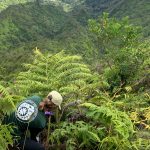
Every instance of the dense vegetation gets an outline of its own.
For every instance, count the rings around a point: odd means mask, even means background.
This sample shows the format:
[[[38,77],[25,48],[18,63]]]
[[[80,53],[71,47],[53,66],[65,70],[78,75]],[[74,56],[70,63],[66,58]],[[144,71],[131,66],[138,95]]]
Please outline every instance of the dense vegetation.
[[[29,4],[22,5],[12,6],[8,9],[4,11],[0,14],[0,33],[1,31],[0,38],[0,44],[1,60],[3,60],[1,63],[1,67],[4,73],[6,68],[8,72],[13,75],[8,78],[10,78],[14,75],[11,73],[16,73],[21,67],[22,62],[26,62],[30,61],[30,57],[32,53],[32,49],[38,47],[44,51],[50,51],[57,52],[63,49],[74,54],[78,53],[85,55],[86,51],[86,47],[88,46],[87,42],[91,43],[90,39],[88,38],[86,28],[84,28],[73,18],[69,14],[65,13],[61,7],[56,7],[52,5],[43,5],[39,6],[38,4],[27,3]],[[78,39],[81,42],[78,46]],[[6,65],[7,62],[7,67]]]
[[[107,12],[111,15],[109,16],[114,16],[118,18],[129,16],[130,19],[133,24],[142,26],[143,28],[143,33],[145,37],[149,37],[150,33],[149,29],[150,29],[149,23],[150,21],[149,13],[150,9],[150,2],[146,0],[141,0],[143,1],[137,0],[97,0],[85,0],[83,4],[82,2],[82,5],[75,7],[73,11],[75,17],[76,15],[78,20],[85,23],[86,21],[85,16],[85,14],[87,18],[91,18],[92,17],[96,18],[104,12]]]
[[[81,99],[82,103],[77,105],[77,107],[69,107],[64,121],[63,114],[57,116],[57,124],[48,124],[54,131],[49,135],[48,146],[45,139],[41,141],[47,148],[62,149],[62,148],[70,150],[73,149],[126,150],[150,150],[150,82],[150,64],[149,25],[149,16],[142,22],[140,27],[135,25],[140,23],[140,19],[148,15],[148,11],[150,7],[146,1],[120,1],[116,0],[110,1],[87,0],[79,4],[79,0],[72,3],[66,0],[62,3],[57,1],[57,5],[41,5],[40,1],[11,6],[4,10],[0,14],[0,80],[0,149],[5,150],[9,144],[13,142],[10,134],[11,126],[1,124],[4,115],[14,110],[17,103],[27,96],[36,94],[43,96],[54,89],[60,92],[63,96],[65,100],[63,104],[64,108],[71,101]],[[136,17],[139,9],[144,12],[140,15],[139,20]],[[134,4],[136,13],[128,6]],[[68,6],[69,12],[64,11],[64,6]],[[111,13],[110,15],[106,13],[100,14],[105,10]],[[130,13],[135,15],[131,15],[131,19],[123,16],[130,15]],[[6,6],[10,4],[7,0]],[[59,5],[63,3],[63,8]],[[14,1],[16,5],[19,2]],[[119,19],[112,17],[113,16],[118,17]],[[129,8],[127,12],[125,8]],[[129,21],[133,21],[134,25]],[[122,15],[121,11],[125,12]]]
[[[145,1],[123,1],[125,0],[120,1],[114,0],[110,1],[102,0],[93,0],[95,1],[85,0],[81,1],[75,0],[67,1],[69,0],[57,0],[53,1],[49,0],[13,0],[0,1],[1,10],[0,17],[0,49],[1,65],[0,69],[2,73],[1,78],[5,80],[12,78],[16,75],[15,74],[22,70],[21,66],[22,62],[30,62],[31,58],[32,51],[36,46],[44,51],[58,52],[63,49],[67,51],[72,54],[76,54],[77,53],[83,56],[87,61],[87,49],[95,49],[95,46],[93,42],[91,37],[87,31],[87,20],[93,17],[95,18],[99,16],[104,11],[110,12],[110,16],[115,16],[119,18],[126,16],[128,16],[132,23],[136,25],[142,25],[142,29],[145,37],[149,38],[149,2]],[[5,74],[9,74],[9,77],[3,76]],[[134,10],[129,8],[133,6]],[[66,12],[67,7],[68,11]]]

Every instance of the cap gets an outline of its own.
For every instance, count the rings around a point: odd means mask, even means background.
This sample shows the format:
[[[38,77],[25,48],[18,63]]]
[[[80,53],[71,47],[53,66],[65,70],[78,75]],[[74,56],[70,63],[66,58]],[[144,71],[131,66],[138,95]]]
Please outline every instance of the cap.
[[[51,101],[56,105],[58,106],[61,111],[61,104],[63,99],[61,95],[61,94],[56,91],[52,91],[47,95],[52,97]]]

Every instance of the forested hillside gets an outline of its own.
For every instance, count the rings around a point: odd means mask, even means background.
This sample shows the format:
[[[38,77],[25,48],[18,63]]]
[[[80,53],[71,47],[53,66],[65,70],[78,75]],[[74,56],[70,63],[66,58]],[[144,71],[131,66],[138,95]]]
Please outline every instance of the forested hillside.
[[[13,73],[19,69],[22,62],[27,62],[30,57],[32,50],[36,47],[38,47],[44,51],[49,50],[52,52],[57,52],[63,49],[70,52],[74,54],[79,53],[85,55],[86,53],[87,42],[86,41],[90,42],[90,39],[88,38],[87,31],[83,26],[67,13],[63,11],[63,8],[59,6],[49,5],[39,5],[36,3],[27,3],[23,4],[15,6],[15,5],[11,6],[5,10],[0,14],[0,45],[1,59],[8,58],[1,62],[2,68],[6,67],[8,71]],[[79,46],[76,42],[80,41]]]
[[[45,129],[40,135],[40,142],[47,150],[51,149],[80,150],[90,150],[94,149],[103,150],[150,150],[150,43],[150,2],[146,0],[60,0],[6,0],[0,2],[0,102],[0,150],[6,150],[9,146],[13,144],[13,138],[11,134],[13,126],[4,124],[4,120],[5,116],[15,110],[18,103],[27,97],[35,94],[44,97],[52,90],[60,91],[64,99],[61,112],[54,112],[57,123],[51,123],[50,120]]]
[[[109,12],[110,16],[114,16],[120,18],[125,16],[129,16],[129,20],[136,25],[142,25],[142,32],[147,39],[149,36],[149,8],[149,1],[123,1],[111,0],[113,1],[99,0],[101,1],[93,0],[94,1],[86,0],[81,1],[75,0],[70,1],[64,0],[57,0],[53,1],[49,0],[48,1],[42,0],[28,0],[12,1],[9,0],[5,1],[0,1],[1,10],[4,10],[0,14],[0,45],[1,59],[8,58],[1,62],[1,70],[4,75],[7,71],[10,72],[17,72],[17,70],[21,69],[20,65],[23,62],[28,62],[31,51],[34,47],[38,47],[43,50],[48,50],[57,52],[63,49],[70,51],[74,54],[77,53],[81,54],[84,56],[88,54],[87,49],[94,49],[95,47],[91,41],[90,37],[87,32],[87,25],[88,19],[97,17],[102,14],[103,11]],[[28,60],[23,56],[27,55]],[[81,44],[77,44],[79,40]],[[15,63],[17,59],[19,63]],[[14,65],[12,67],[12,61]]]
[[[137,0],[131,0],[133,1],[127,0],[6,0],[4,1],[0,1],[0,11],[4,10],[5,9],[9,6],[11,5],[15,5],[20,3],[22,4],[30,2],[36,2],[40,4],[54,4],[58,6],[62,6],[65,12],[66,11],[74,11],[75,14],[79,14],[77,18],[83,15],[82,13],[84,13],[84,16],[85,18],[88,17],[95,17],[99,16],[102,12],[109,12],[111,16],[114,16],[120,18],[125,16],[129,16],[129,17],[135,25],[141,25],[143,26],[144,34],[147,38],[148,37],[150,33],[149,34],[150,25],[149,27],[150,15],[150,2],[146,0],[141,0],[143,1]],[[84,18],[83,17],[82,19],[84,20]],[[80,13],[79,13],[80,11],[82,12]],[[86,13],[87,16],[85,16]]]
[[[98,0],[85,0],[83,4],[75,8],[74,13],[78,14],[77,19],[81,17],[83,12],[87,14],[88,16],[96,18],[97,17],[104,11],[110,13],[111,16],[116,16],[114,17],[121,18],[127,16],[128,16],[133,24],[138,25],[142,25],[143,29],[144,36],[147,37],[150,35],[150,28],[149,24],[150,20],[150,2],[146,0],[141,0],[143,1],[137,0]],[[81,12],[79,15],[78,13],[81,11]]]

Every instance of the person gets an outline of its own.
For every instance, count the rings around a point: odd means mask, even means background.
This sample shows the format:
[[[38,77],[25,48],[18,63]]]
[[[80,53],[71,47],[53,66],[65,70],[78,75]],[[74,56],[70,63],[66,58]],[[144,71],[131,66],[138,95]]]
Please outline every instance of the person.
[[[55,113],[56,109],[61,109],[61,104],[63,99],[61,95],[61,94],[56,91],[52,91],[43,99],[38,96],[33,96],[26,99],[21,102],[17,107],[15,111],[8,116],[5,117],[4,122],[6,124],[10,124],[14,126],[14,132],[11,134],[15,137],[13,138],[19,137],[15,143],[19,149],[28,150],[43,150],[45,149],[43,145],[39,143],[38,143],[36,138],[39,132],[41,132],[46,126],[47,122],[47,118],[46,114],[49,112],[51,112]],[[27,129],[30,133],[30,138],[26,138]]]

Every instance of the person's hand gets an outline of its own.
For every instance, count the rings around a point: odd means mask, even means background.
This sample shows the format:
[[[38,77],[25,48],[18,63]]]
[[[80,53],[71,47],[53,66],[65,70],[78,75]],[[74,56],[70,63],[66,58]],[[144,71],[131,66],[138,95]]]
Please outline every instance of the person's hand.
[[[40,102],[39,106],[39,110],[43,110],[45,105],[46,104],[42,101],[43,102]]]

